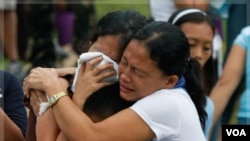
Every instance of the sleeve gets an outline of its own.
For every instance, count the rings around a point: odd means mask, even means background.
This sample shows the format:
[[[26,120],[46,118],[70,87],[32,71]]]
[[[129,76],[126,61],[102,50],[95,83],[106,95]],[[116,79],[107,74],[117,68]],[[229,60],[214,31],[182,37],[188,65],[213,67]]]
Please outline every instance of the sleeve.
[[[5,112],[9,117],[21,130],[24,136],[25,136],[27,125],[27,114],[24,104],[23,106],[23,102],[24,94],[21,85],[19,81],[16,77],[9,73],[5,72],[4,79],[4,110]]]
[[[250,26],[246,26],[248,27],[243,28],[240,33],[236,38],[234,41],[234,45],[238,45],[244,48],[245,50],[247,46],[250,46],[248,45],[250,41]]]
[[[160,91],[158,92],[150,95],[136,102],[131,108],[132,109],[144,120],[155,134],[157,139],[162,139],[167,137],[174,136],[178,131],[179,120],[180,114],[176,105],[176,101],[174,100],[172,95],[168,95],[166,91]],[[176,108],[173,108],[174,105]],[[175,122],[172,121],[174,120]]]

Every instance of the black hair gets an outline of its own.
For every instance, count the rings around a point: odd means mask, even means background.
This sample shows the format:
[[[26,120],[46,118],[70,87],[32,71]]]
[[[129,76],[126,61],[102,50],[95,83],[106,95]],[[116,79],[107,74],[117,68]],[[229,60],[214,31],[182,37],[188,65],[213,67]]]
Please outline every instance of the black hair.
[[[119,10],[110,12],[105,15],[99,20],[93,33],[90,38],[90,40],[92,43],[96,41],[99,36],[112,35],[120,35],[120,57],[121,57],[124,50],[127,45],[135,33],[146,24],[148,23],[148,19],[142,15],[138,12],[133,10]],[[124,100],[120,97],[119,82],[114,84],[106,87],[99,90],[93,94],[86,100],[83,110],[86,114],[98,117],[101,119],[104,119],[125,108],[133,104],[133,102],[128,102]]]
[[[102,120],[132,105],[134,102],[125,101],[125,100],[120,97],[120,95],[119,82],[117,82],[113,84],[102,88],[100,89],[94,93],[87,99],[83,108],[83,110],[87,115],[91,116],[95,116]]]
[[[189,22],[200,23],[205,22],[209,24],[213,32],[214,35],[216,30],[214,23],[210,17],[204,12],[203,11],[191,12],[184,15],[178,18],[177,21],[174,22],[174,21],[177,16],[178,15],[184,11],[192,9],[195,9],[193,8],[182,8],[184,9],[180,9],[176,11],[172,14],[167,22],[168,22],[175,25],[179,27],[184,23]]]
[[[174,25],[179,27],[183,24],[187,22],[200,23],[206,22],[211,28],[214,36],[216,29],[214,23],[210,17],[204,12],[194,8],[184,8],[174,12],[170,17],[168,21],[169,23],[174,24]],[[210,94],[210,92],[214,85],[218,77],[216,71],[215,61],[212,56],[208,59],[208,61],[204,64],[204,68],[202,68],[203,82],[204,93],[208,95]],[[198,11],[194,11],[181,16],[176,20],[177,16],[186,11],[188,10],[196,10]]]
[[[206,113],[201,99],[206,99],[202,91],[202,87],[200,83],[201,81],[200,66],[198,62],[194,59],[190,59],[190,53],[189,44],[187,39],[184,33],[177,27],[173,25],[166,22],[151,22],[146,25],[135,34],[134,39],[136,39],[144,42],[146,47],[150,54],[150,58],[156,62],[160,70],[166,75],[177,75],[180,79],[183,75],[186,80],[186,87],[187,91],[195,105],[201,122],[203,128],[205,127]]]
[[[142,28],[147,22],[148,24],[148,19],[143,15],[136,11],[132,10],[119,10],[117,11],[113,11],[105,15],[99,20],[93,33],[90,38],[91,43],[92,42],[95,42],[98,38],[99,36],[110,35],[119,35],[121,36],[120,45],[120,56],[122,56],[122,52],[123,52],[126,46],[131,39],[132,36],[136,33],[138,29]]]

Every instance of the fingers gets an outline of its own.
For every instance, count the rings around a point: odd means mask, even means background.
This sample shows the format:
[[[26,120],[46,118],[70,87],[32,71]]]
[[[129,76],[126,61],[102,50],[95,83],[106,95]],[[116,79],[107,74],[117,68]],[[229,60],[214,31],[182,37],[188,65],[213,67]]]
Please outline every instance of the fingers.
[[[101,55],[100,57],[97,57],[87,62],[85,68],[87,71],[89,70],[93,71],[93,74],[96,75],[100,74],[101,72],[114,70],[114,64],[112,63],[107,63],[99,65],[97,64],[101,63],[102,59],[103,59]]]
[[[31,90],[30,103],[32,107],[35,114],[37,115],[38,112],[39,114],[40,105],[40,101],[38,97],[35,92],[36,91]]]
[[[40,107],[41,102],[46,102],[48,101],[47,98],[46,94],[40,91],[35,90],[31,90],[30,93],[31,93],[30,96],[30,105],[31,105],[34,112],[37,116],[39,115]]]
[[[36,94],[41,104],[41,102],[48,102],[48,99],[46,94],[40,91],[37,91]]]
[[[86,71],[91,70],[92,71],[98,63],[99,63],[104,59],[102,58],[104,57],[100,56],[98,57],[97,57],[93,59],[89,60],[91,61],[86,62],[86,65],[85,70],[88,70]]]
[[[101,73],[100,74],[96,76],[96,81],[100,82],[101,81],[105,79],[106,78],[116,75],[118,73],[113,69],[111,70],[106,70]]]
[[[30,84],[32,84],[31,80],[33,76],[31,75],[33,74],[29,74],[26,78],[24,78],[23,84],[23,88],[22,86],[24,94],[29,98],[30,96],[30,91],[31,87]]]
[[[24,93],[27,98],[29,98],[30,97],[29,88],[27,81],[27,76],[25,79],[24,77],[23,83],[23,87],[22,85],[23,91]]]

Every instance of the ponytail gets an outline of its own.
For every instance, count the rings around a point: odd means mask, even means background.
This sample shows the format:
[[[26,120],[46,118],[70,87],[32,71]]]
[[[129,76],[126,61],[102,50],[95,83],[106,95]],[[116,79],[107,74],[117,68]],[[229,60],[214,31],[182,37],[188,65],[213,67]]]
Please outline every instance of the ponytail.
[[[201,82],[204,82],[200,79],[202,79],[201,71],[201,67],[199,63],[194,59],[190,58],[187,66],[184,75],[186,82],[186,87],[187,91],[191,98],[194,103],[198,113],[201,124],[203,129],[205,129],[205,123],[207,116],[207,114],[204,108],[205,107],[204,102],[205,104],[205,95],[203,91],[203,87]]]

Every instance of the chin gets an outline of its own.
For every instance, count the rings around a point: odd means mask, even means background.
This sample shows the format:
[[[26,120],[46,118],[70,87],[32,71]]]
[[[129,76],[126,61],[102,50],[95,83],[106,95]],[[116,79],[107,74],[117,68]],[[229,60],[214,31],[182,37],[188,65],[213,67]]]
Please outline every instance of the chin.
[[[136,101],[134,97],[131,97],[131,93],[129,96],[127,93],[121,92],[120,93],[121,98],[127,101],[133,102],[131,101]]]

